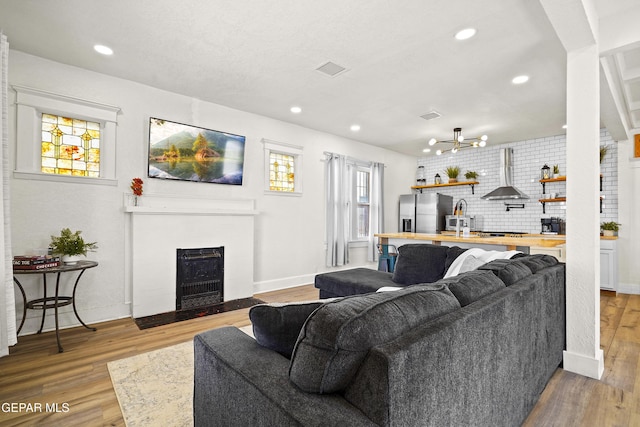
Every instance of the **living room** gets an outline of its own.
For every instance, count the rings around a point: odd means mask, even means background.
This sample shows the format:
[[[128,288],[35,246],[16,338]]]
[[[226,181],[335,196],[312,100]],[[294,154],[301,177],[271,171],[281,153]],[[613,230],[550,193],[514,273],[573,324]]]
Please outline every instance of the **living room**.
[[[50,236],[65,227],[81,231],[88,240],[98,242],[98,250],[89,254],[89,258],[99,262],[99,267],[87,272],[78,291],[79,313],[87,324],[131,317],[133,288],[131,233],[131,212],[126,212],[131,180],[140,176],[144,181],[144,192],[140,199],[141,208],[150,207],[158,197],[212,203],[231,200],[250,200],[253,204],[253,236],[252,292],[256,294],[312,283],[315,275],[332,269],[325,264],[324,203],[325,152],[338,153],[358,160],[384,163],[385,230],[397,231],[397,199],[414,185],[418,154],[412,155],[369,143],[356,134],[337,134],[295,122],[297,118],[279,119],[213,102],[198,93],[173,91],[155,88],[155,75],[141,76],[136,81],[109,74],[109,58],[98,59],[105,72],[101,73],[50,59],[44,54],[28,53],[17,47],[9,51],[9,141],[9,158],[12,162],[11,193],[11,237],[13,254],[21,254],[48,247]],[[111,153],[104,151],[104,161],[115,165],[114,177],[89,182],[40,179],[19,164],[19,126],[16,99],[21,88],[37,89],[41,92],[74,99],[79,102],[93,102],[117,108],[116,145]],[[245,136],[244,180],[241,186],[178,182],[147,177],[150,116]],[[640,230],[634,225],[632,212],[637,212],[638,199],[634,191],[639,184],[636,164],[629,160],[633,156],[632,139],[615,139],[617,143],[616,158],[618,165],[618,221],[623,224],[619,235],[620,281],[634,286],[640,282],[630,254],[636,253]],[[273,195],[265,190],[264,157],[266,140],[302,148],[302,194],[294,196]],[[353,245],[348,267],[369,265],[365,246]],[[29,311],[22,335],[34,334],[40,326],[40,314]],[[342,82],[318,76],[320,86],[336,83],[338,92],[347,90],[351,80],[347,72]],[[61,328],[78,325],[72,312],[68,309],[60,315]],[[25,280],[28,300],[40,296],[36,281]],[[517,143],[560,134],[533,135],[529,138],[508,140]],[[351,118],[331,117],[348,129]],[[239,77],[229,88],[239,90],[245,83]],[[254,92],[244,97],[271,97],[272,93]],[[185,67],[180,64],[171,64],[167,54],[167,69]],[[8,34],[10,47],[21,45]],[[50,314],[46,328],[52,329],[53,318]],[[628,125],[629,138],[637,129]],[[214,78],[215,72],[203,71]]]

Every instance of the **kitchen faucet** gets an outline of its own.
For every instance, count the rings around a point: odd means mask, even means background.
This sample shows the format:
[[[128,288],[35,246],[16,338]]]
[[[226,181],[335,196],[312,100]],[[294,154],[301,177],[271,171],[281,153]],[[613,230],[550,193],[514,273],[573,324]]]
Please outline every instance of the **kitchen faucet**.
[[[460,199],[456,202],[454,210],[456,217],[456,237],[460,237],[460,215],[461,217],[463,211],[462,204],[464,201],[464,211],[468,210],[467,209],[467,203],[465,199]]]

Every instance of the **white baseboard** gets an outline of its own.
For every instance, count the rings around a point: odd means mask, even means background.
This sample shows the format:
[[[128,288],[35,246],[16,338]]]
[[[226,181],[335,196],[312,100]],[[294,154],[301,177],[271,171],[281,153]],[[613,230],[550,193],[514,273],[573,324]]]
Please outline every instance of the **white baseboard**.
[[[617,292],[625,294],[640,294],[640,284],[636,283],[618,283],[618,287]]]
[[[108,321],[131,317],[131,307],[127,304],[122,305],[103,307],[91,309],[79,309],[79,314],[83,321],[89,326],[94,326],[94,324]],[[27,314],[25,322],[19,336],[31,335],[36,333],[40,327],[42,316],[42,310],[27,310]],[[82,326],[75,316],[72,306],[67,306],[59,309],[59,328],[64,329]],[[46,332],[55,331],[55,318],[54,309],[48,309],[46,313],[44,326],[42,332]],[[23,313],[17,312],[18,319]],[[17,320],[16,329],[19,325],[20,319]]]
[[[297,276],[293,276],[258,282],[254,282],[254,294],[279,290],[286,289],[298,286],[313,284],[316,275],[329,272],[359,268],[367,268],[376,269],[377,265],[374,263],[370,263],[366,265],[349,265],[338,268],[325,271]]]
[[[599,349],[596,353],[595,357],[596,358],[566,351],[563,352],[563,369],[570,372],[599,380],[602,376],[604,371],[604,357],[603,350]]]

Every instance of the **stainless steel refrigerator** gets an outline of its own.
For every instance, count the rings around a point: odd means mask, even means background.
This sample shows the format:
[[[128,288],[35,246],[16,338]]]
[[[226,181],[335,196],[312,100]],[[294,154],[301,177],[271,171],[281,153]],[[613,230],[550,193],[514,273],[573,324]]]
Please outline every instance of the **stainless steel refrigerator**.
[[[445,216],[453,213],[453,197],[437,193],[419,193],[415,194],[400,195],[399,204],[399,231],[404,232],[427,233],[438,233],[445,229]]]

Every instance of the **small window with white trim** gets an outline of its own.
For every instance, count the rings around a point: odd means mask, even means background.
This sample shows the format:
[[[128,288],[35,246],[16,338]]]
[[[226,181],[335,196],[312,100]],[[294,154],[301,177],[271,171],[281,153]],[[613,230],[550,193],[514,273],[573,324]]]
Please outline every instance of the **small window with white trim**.
[[[265,192],[269,194],[302,195],[302,181],[301,177],[302,163],[302,147],[295,146],[278,142],[263,139],[264,150],[265,174]]]

